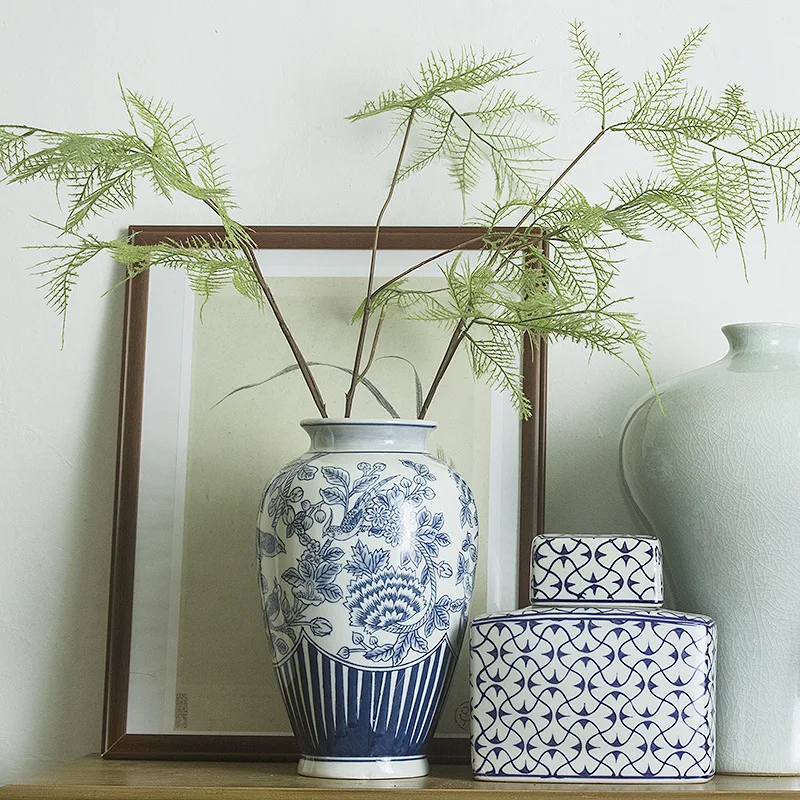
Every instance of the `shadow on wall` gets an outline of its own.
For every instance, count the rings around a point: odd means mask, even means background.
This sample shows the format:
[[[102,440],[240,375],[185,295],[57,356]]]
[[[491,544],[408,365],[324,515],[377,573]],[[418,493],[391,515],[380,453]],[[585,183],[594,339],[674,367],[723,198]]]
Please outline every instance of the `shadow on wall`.
[[[35,708],[39,718],[31,728],[36,731],[36,741],[27,748],[28,752],[55,753],[60,759],[69,760],[100,749],[101,737],[107,614],[113,511],[124,289],[118,287],[103,304],[104,313],[99,329],[91,385],[86,387],[90,398],[85,419],[77,420],[78,430],[86,432],[69,484],[64,491],[70,495],[70,514],[61,520],[63,548],[59,581],[61,596],[52,598],[53,634],[44,690]],[[109,286],[115,276],[109,274]]]
[[[551,391],[547,444],[547,485],[545,530],[549,533],[599,533],[636,534],[645,532],[638,516],[626,497],[619,473],[618,460],[619,439],[628,410],[642,393],[641,382],[632,374],[614,382],[613,387],[591,398],[592,406],[587,408],[576,398],[575,406],[559,409],[553,407],[555,391]]]

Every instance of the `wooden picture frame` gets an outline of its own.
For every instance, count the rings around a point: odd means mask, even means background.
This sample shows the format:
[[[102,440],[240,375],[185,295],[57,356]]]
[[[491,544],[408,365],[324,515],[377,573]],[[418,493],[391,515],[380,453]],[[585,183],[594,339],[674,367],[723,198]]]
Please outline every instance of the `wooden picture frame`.
[[[294,737],[287,736],[230,733],[149,733],[131,732],[128,717],[139,491],[145,358],[148,320],[148,272],[144,272],[126,284],[116,489],[112,554],[102,755],[106,758],[242,760],[286,761],[298,758]],[[526,340],[524,347],[523,384],[534,410],[531,417],[520,424],[520,489],[518,547],[518,605],[528,605],[530,544],[534,535],[543,528],[546,395],[546,352],[544,346],[532,349]],[[248,227],[258,250],[370,250],[374,234],[373,227],[289,227]],[[483,229],[463,227],[384,227],[380,235],[380,250],[446,251],[480,235]],[[219,239],[224,233],[221,228],[201,226],[132,226],[129,233],[137,244]],[[428,757],[435,762],[465,763],[468,758],[468,740],[434,738]],[[475,243],[464,249],[480,249],[481,243]]]

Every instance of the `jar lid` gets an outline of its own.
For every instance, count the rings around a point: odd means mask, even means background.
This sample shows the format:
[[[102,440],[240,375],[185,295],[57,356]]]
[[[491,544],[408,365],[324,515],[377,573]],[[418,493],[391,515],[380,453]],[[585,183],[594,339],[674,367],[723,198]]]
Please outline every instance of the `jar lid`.
[[[531,604],[536,605],[574,605],[642,607],[659,608],[663,603],[662,554],[659,540],[654,537],[596,534],[574,535],[548,535],[537,535],[533,540],[531,555]]]

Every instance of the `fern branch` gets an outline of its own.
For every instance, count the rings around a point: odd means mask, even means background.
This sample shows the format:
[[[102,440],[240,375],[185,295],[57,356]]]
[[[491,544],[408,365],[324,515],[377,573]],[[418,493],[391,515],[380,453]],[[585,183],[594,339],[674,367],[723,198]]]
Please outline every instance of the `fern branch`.
[[[77,233],[90,217],[134,206],[136,178],[146,178],[157,193],[169,199],[177,192],[205,202],[220,218],[226,233],[225,239],[215,244],[224,257],[214,258],[196,241],[191,255],[172,247],[170,258],[186,270],[191,286],[205,301],[223,282],[230,281],[243,295],[260,303],[264,297],[295,357],[321,416],[326,416],[324,403],[309,366],[282,315],[255,257],[253,242],[243,227],[233,220],[229,210],[235,207],[229,185],[223,174],[214,148],[203,140],[191,118],[177,116],[172,105],[161,100],[151,100],[119,84],[132,132],[94,133],[60,133],[32,127],[0,125],[0,165],[9,183],[43,179],[53,183],[57,193],[62,183],[71,187],[65,224],[57,226],[62,236],[73,236],[73,243],[60,248],[60,254],[39,265],[46,280],[47,300],[62,316],[62,329],[70,292],[84,263],[105,249],[123,259],[131,253],[122,249],[131,243],[104,243],[94,237]],[[154,259],[159,254],[150,250],[148,257]],[[129,266],[129,275],[141,268]],[[231,251],[238,250],[240,254],[231,258]]]
[[[654,107],[672,100],[686,88],[684,75],[694,54],[700,45],[707,31],[708,25],[697,30],[693,30],[688,33],[679,47],[669,50],[662,59],[660,70],[653,72],[647,71],[640,82],[634,83],[634,100],[631,118],[635,120]]]
[[[687,71],[707,29],[692,31],[637,82],[626,84],[617,69],[603,65],[582,24],[575,21],[568,32],[577,70],[579,106],[598,115],[600,129],[562,169],[545,151],[547,141],[529,129],[529,116],[551,125],[556,118],[541,101],[503,82],[527,74],[527,60],[508,50],[494,55],[469,50],[430,55],[406,81],[365,104],[349,120],[390,113],[402,141],[395,171],[377,219],[365,299],[356,314],[361,326],[344,413],[350,414],[353,394],[376,359],[383,315],[394,309],[406,318],[428,320],[450,330],[450,339],[419,412],[423,417],[458,348],[465,347],[475,373],[507,391],[524,415],[526,402],[519,394],[518,354],[521,337],[566,338],[623,359],[633,350],[647,369],[647,353],[639,323],[614,296],[622,246],[655,228],[680,233],[694,242],[706,237],[714,249],[736,242],[744,265],[746,237],[757,230],[766,245],[766,221],[774,207],[779,218],[800,222],[800,120],[774,112],[756,113],[749,108],[742,88],[732,83],[716,98],[702,86],[689,86]],[[178,115],[171,104],[129,91],[119,84],[130,128],[110,133],[62,133],[20,125],[0,125],[0,168],[9,183],[43,179],[66,191],[66,222],[58,228],[68,245],[41,265],[50,303],[63,314],[77,276],[86,262],[105,249],[127,265],[129,275],[156,262],[186,270],[193,286],[204,299],[229,281],[244,295],[269,305],[322,415],[326,410],[309,368],[260,270],[250,233],[234,219],[236,204],[214,145],[207,144],[190,118]],[[464,202],[488,172],[494,177],[495,201],[478,209],[487,232],[407,268],[375,288],[374,272],[382,221],[399,182],[435,163],[444,163]],[[166,198],[182,193],[205,203],[221,220],[225,235],[214,246],[134,251],[130,242],[109,243],[78,233],[92,217],[133,206],[141,179]],[[621,134],[649,154],[654,164],[651,174],[622,174],[609,183],[601,203],[565,182],[577,165],[593,153],[608,133]],[[445,286],[425,293],[402,283],[416,269],[478,241],[485,247],[473,261],[457,255],[441,265]],[[381,313],[363,369],[370,318],[377,309]],[[516,222],[511,229],[497,230],[513,214]]]
[[[569,34],[570,42],[576,53],[575,63],[579,70],[578,79],[578,100],[583,108],[596,112],[600,117],[600,126],[602,130],[606,127],[608,115],[628,101],[630,93],[617,70],[612,68],[601,73],[599,66],[599,53],[588,44],[588,39],[583,24],[577,20],[570,23]]]

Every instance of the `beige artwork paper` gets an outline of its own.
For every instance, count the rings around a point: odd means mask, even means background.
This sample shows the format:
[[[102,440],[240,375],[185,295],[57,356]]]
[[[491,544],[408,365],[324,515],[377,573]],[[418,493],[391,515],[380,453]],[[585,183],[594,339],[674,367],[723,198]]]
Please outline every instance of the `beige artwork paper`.
[[[256,567],[255,518],[264,485],[280,467],[307,449],[308,439],[298,424],[301,419],[319,416],[298,371],[218,401],[235,388],[264,380],[292,363],[292,355],[269,314],[228,289],[202,308],[202,323],[195,324],[192,358],[188,456],[177,663],[176,730],[203,732],[292,733],[281,702],[262,621]],[[364,292],[364,279],[349,277],[279,277],[269,281],[295,336],[309,360],[350,367],[359,327],[348,323]],[[444,380],[427,418],[442,423],[431,437],[431,452],[440,450],[473,487],[480,514],[481,535],[485,544],[489,483],[490,389],[474,380],[463,352]],[[386,317],[378,355],[399,355],[412,361],[427,388],[450,336],[436,325]],[[400,359],[377,359],[369,376],[403,417],[415,418],[415,388],[412,368]],[[468,651],[465,643],[437,733],[449,735],[465,734],[468,721]],[[332,417],[341,416],[349,376],[329,367],[314,367]],[[371,418],[388,416],[367,391],[360,389],[353,415]],[[472,614],[485,610],[487,581],[485,558],[480,558]],[[428,289],[442,284],[437,278],[418,278],[414,285]]]

